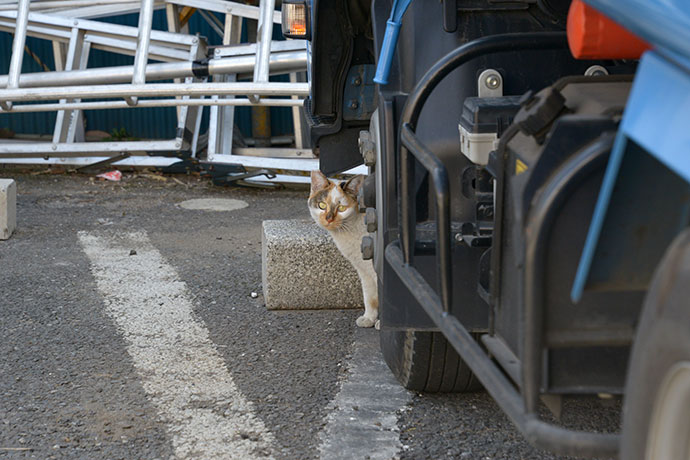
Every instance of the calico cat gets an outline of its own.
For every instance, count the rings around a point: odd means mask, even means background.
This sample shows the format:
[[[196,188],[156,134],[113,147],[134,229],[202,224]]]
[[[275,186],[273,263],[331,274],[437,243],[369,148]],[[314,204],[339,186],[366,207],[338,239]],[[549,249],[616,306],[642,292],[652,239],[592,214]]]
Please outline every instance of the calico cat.
[[[371,327],[377,324],[378,306],[377,278],[373,265],[370,261],[362,259],[360,248],[362,237],[367,234],[362,213],[358,212],[357,195],[364,178],[361,174],[337,185],[318,170],[311,173],[311,190],[308,202],[310,213],[315,222],[330,233],[336,245],[345,258],[353,265],[360,279],[362,287],[365,307],[365,313],[356,320],[357,327]]]

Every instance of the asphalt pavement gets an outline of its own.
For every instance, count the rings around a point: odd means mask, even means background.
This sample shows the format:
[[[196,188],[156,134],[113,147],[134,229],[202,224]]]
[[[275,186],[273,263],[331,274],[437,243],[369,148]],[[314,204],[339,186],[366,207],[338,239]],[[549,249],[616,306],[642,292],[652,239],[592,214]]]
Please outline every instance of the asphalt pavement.
[[[423,395],[404,391],[394,383],[380,355],[376,330],[355,328],[356,310],[266,311],[261,294],[261,224],[263,220],[310,218],[306,206],[307,191],[215,187],[200,177],[126,173],[121,183],[105,182],[77,174],[30,174],[0,168],[0,177],[15,178],[18,187],[17,230],[10,240],[0,242],[0,458],[125,459],[270,458],[283,459],[564,459],[531,448],[487,394]],[[563,422],[572,427],[617,430],[620,405],[589,400],[570,401]],[[180,205],[190,199],[236,199],[248,206],[219,211],[188,209]]]

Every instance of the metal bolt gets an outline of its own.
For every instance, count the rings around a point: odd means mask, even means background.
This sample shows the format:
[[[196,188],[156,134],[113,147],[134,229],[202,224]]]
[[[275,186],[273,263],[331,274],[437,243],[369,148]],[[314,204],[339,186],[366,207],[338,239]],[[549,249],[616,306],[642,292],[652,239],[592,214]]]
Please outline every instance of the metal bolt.
[[[51,145],[52,150],[57,150],[57,146],[56,144],[52,144],[52,147]]]
[[[220,54],[221,50],[218,48],[217,47],[214,51],[215,54]]]
[[[364,220],[366,225],[367,231],[371,233],[377,231],[377,217],[375,208],[367,208],[365,212],[365,216]]]
[[[359,105],[358,101],[354,100],[351,100],[349,104],[349,108],[353,110],[356,110],[359,106]]]
[[[362,80],[359,76],[355,76],[352,81],[353,85],[358,86],[360,86],[362,82]]]
[[[192,43],[194,44],[198,43],[198,39],[196,37],[192,39]]]
[[[369,167],[373,167],[376,163],[375,145],[371,142],[368,143],[371,144],[367,148],[363,149],[362,156],[363,156],[364,164]]]
[[[586,70],[584,74],[586,76],[600,76],[607,75],[609,74],[608,70],[604,67],[600,65],[593,65],[586,69]]]
[[[490,89],[497,89],[500,85],[501,81],[499,76],[496,74],[489,74],[485,79],[485,85]]]
[[[75,26],[78,26],[79,22],[79,21],[75,19],[73,22],[74,27]]]
[[[371,137],[369,131],[363,130],[360,132],[358,142],[359,150],[363,157],[366,166],[374,166],[376,162],[375,144],[371,141]]]
[[[373,258],[374,254],[374,241],[372,237],[368,236],[364,236],[362,239],[361,246],[362,258],[365,260],[369,260]]]
[[[176,142],[175,145],[176,148],[180,148],[181,147],[181,143],[180,142]]]
[[[361,153],[362,150],[363,144],[363,143],[369,141],[370,137],[370,135],[369,131],[365,130],[361,130],[359,133],[358,144]]]

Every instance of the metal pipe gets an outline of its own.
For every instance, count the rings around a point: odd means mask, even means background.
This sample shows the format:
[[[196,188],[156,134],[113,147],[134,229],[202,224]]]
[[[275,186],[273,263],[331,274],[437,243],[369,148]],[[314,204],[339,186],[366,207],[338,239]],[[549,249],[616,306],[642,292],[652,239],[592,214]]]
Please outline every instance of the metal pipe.
[[[134,85],[143,85],[146,81],[146,68],[148,61],[149,48],[151,36],[153,13],[153,0],[142,0],[139,18],[139,23],[137,39],[137,47],[134,61],[132,83]],[[125,98],[129,105],[137,105],[137,98],[129,96]]]
[[[19,84],[25,44],[28,21],[29,7],[29,0],[19,0],[17,8],[17,16],[9,70],[7,88],[18,88]],[[0,107],[6,110],[10,110],[12,105],[11,103],[4,100],[0,100]]]
[[[233,15],[251,19],[258,19],[261,14],[260,8],[235,1],[217,0],[167,0],[166,3],[168,3],[191,7],[208,11],[212,11],[220,13],[229,13]],[[281,11],[274,11],[272,17],[272,21],[277,24],[281,24]]]
[[[299,71],[306,71],[307,67],[307,53],[305,49],[300,51],[272,52],[269,58],[269,74],[281,74]],[[239,56],[230,58],[216,59],[209,61],[209,75],[237,73],[239,78],[246,78],[253,71],[254,63],[254,56]]]
[[[273,27],[272,15],[275,8],[275,4],[274,0],[261,0],[260,7],[260,17],[258,23],[257,40],[258,38],[256,58],[256,64],[254,70],[254,82],[264,82],[268,81],[268,66]]]
[[[45,142],[41,143],[0,143],[0,157],[27,158],[47,155],[54,156],[77,157],[92,153],[114,153],[118,154],[124,152],[156,152],[160,153],[177,152],[183,147],[180,141],[174,139],[159,141],[153,140],[145,141],[88,142],[62,143]]]
[[[255,62],[254,56],[247,55],[202,61],[148,64],[146,68],[146,80],[151,81],[209,75],[232,74],[237,73],[241,78],[248,77],[253,70]],[[19,82],[22,88],[110,84],[131,82],[133,75],[133,66],[119,66],[90,69],[55,72],[40,72],[21,75]],[[270,73],[279,74],[306,70],[307,58],[306,51],[291,51],[287,52],[272,53],[270,61]],[[0,88],[7,86],[7,75],[1,75],[0,80]]]
[[[136,85],[145,83],[146,79],[146,67],[148,60],[148,51],[150,43],[153,13],[153,0],[142,0],[139,22],[139,31],[137,39],[137,52],[135,57],[134,64],[132,84]]]
[[[96,36],[111,36],[115,38],[122,39],[136,40],[139,34],[136,27],[108,23],[97,21],[64,17],[52,14],[36,13],[30,13],[30,24],[33,26],[42,27],[57,32],[59,37],[59,30],[66,28],[70,29],[76,26]],[[163,42],[167,45],[176,47],[182,49],[192,46],[194,41],[197,37],[191,35],[157,30],[151,31],[151,39],[156,42]],[[10,19],[14,19],[17,13],[10,11],[0,12],[0,18]],[[16,20],[14,25],[16,28]]]
[[[386,247],[385,258],[408,290],[412,294],[480,381],[491,396],[530,443],[540,448],[547,449],[559,454],[580,457],[616,457],[620,437],[615,434],[582,432],[559,427],[541,421],[533,414],[526,414],[519,393],[503,372],[494,364],[467,329],[456,317],[443,312],[440,300],[438,296],[414,267],[405,263],[401,249],[394,242]]]
[[[71,157],[61,157],[21,158],[11,158],[0,155],[0,163],[5,164],[22,164],[49,165],[53,164],[69,166],[87,166],[94,163],[107,160],[112,157],[107,156]],[[119,166],[152,167],[164,167],[180,161],[180,158],[174,158],[155,156],[131,156],[126,159],[118,161],[112,164]]]
[[[41,1],[35,2],[30,5],[30,10],[42,10],[58,8],[74,8],[99,5],[115,5],[125,3],[123,0],[60,0],[52,1]],[[17,8],[16,4],[10,3],[0,5],[0,11],[15,10]]]
[[[227,83],[159,83],[140,85],[122,84],[118,85],[78,86],[54,88],[32,88],[0,89],[0,100],[11,101],[38,101],[79,98],[87,99],[98,98],[123,98],[128,96],[145,97],[162,97],[223,95],[241,95],[258,94],[262,96],[309,96],[309,85],[305,83],[278,83],[274,82],[264,83],[240,82]]]
[[[399,159],[400,181],[400,186],[401,190],[398,211],[400,218],[398,225],[400,229],[400,237],[402,245],[402,253],[405,264],[413,265],[414,261],[414,253],[416,234],[416,213],[415,170],[416,168],[414,156],[410,155],[406,146],[400,143],[399,147],[400,151]]]
[[[517,427],[522,428],[526,422],[521,399],[508,379],[488,358],[475,339],[455,317],[445,315],[440,307],[440,298],[422,277],[417,270],[405,263],[401,249],[393,242],[385,248],[385,258],[407,288],[456,349],[458,349],[463,359],[470,367],[489,393],[505,412]]]
[[[258,21],[257,38],[257,50],[255,60],[256,63],[254,68],[253,81],[257,83],[268,82],[268,71],[271,48],[270,50],[273,28],[273,15],[275,8],[275,0],[261,0],[260,5],[260,17]],[[260,95],[256,94],[251,96],[257,100]]]
[[[408,156],[411,152],[428,172],[431,178],[435,194],[435,206],[437,226],[437,241],[436,252],[438,284],[444,312],[449,314],[452,304],[452,275],[450,221],[450,186],[447,169],[440,160],[423,145],[412,131],[408,123],[402,126],[401,141],[406,148],[401,150],[401,154]],[[407,162],[407,158],[401,155],[401,163]],[[415,206],[414,201],[410,206]]]
[[[236,99],[209,99],[163,99],[139,100],[136,107],[167,107],[190,106],[258,106],[293,107],[303,105],[303,99],[263,99],[256,103],[246,98]],[[85,102],[38,104],[25,104],[13,106],[11,112],[6,112],[0,109],[0,113],[20,113],[43,112],[62,110],[90,110],[113,109],[132,108],[124,101],[98,101],[94,102]]]

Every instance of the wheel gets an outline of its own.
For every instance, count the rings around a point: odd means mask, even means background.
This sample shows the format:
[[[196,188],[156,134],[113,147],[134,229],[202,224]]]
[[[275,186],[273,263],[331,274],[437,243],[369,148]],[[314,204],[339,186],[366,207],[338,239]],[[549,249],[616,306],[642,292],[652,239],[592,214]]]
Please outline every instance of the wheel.
[[[478,390],[482,387],[469,368],[460,358],[456,351],[440,332],[412,331],[402,331],[380,330],[381,347],[384,358],[394,375],[406,389],[424,392],[466,392]]]
[[[667,251],[656,272],[645,301],[630,360],[623,411],[623,428],[620,458],[627,460],[690,460],[690,228],[677,237]]]

